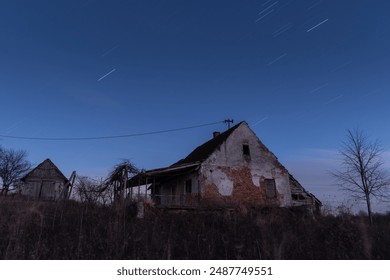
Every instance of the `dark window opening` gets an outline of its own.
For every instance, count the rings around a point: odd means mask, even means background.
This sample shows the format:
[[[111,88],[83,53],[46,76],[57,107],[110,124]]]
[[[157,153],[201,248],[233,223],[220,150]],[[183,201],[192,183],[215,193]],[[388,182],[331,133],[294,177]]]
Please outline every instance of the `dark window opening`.
[[[250,156],[250,152],[249,145],[247,144],[243,144],[243,154],[247,156]]]
[[[292,199],[295,200],[305,200],[305,197],[301,194],[292,194]]]
[[[275,180],[273,179],[265,179],[265,187],[266,197],[270,199],[275,198],[276,196],[276,189]]]
[[[192,193],[192,180],[190,179],[188,180],[186,180],[185,183],[185,189],[186,193]]]

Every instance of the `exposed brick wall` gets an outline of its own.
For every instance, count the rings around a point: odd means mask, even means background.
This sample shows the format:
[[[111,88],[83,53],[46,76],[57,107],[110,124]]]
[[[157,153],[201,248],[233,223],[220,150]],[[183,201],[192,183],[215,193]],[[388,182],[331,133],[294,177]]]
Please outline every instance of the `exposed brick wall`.
[[[265,205],[279,205],[278,196],[274,199],[267,199],[265,192],[265,186],[263,188],[262,185],[265,185],[264,180],[264,178],[260,179],[260,187],[255,186],[253,183],[251,173],[248,167],[245,166],[238,169],[225,168],[225,173],[230,177],[233,182],[233,193],[232,198],[234,202],[246,204],[251,205]]]
[[[221,204],[228,205],[237,205],[260,206],[280,206],[280,196],[278,192],[275,199],[267,199],[265,192],[265,186],[264,177],[260,177],[260,187],[255,186],[253,183],[250,169],[246,166],[234,169],[226,167],[221,167],[222,171],[233,181],[233,191],[231,196],[224,196],[219,193],[218,188],[215,184],[206,184],[206,180],[200,180],[203,187],[202,198],[202,203],[213,203],[217,205]]]
[[[202,176],[200,182],[202,190],[201,199],[201,205],[208,206],[230,206],[230,202],[228,197],[224,196],[223,196],[219,193],[218,188],[215,184],[207,184],[204,176]]]

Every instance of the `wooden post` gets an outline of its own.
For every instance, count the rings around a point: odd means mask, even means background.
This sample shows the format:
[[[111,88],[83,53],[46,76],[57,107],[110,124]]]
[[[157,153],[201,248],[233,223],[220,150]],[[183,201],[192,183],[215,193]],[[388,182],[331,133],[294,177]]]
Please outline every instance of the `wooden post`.
[[[199,179],[199,175],[197,175],[198,190],[198,205],[200,205],[201,197],[201,184]]]
[[[125,176],[126,184],[125,184],[127,188],[128,177],[128,174],[129,170],[127,165],[126,164],[125,171]],[[130,188],[128,192],[130,194],[129,197],[130,195],[130,200],[134,199],[133,198],[133,195],[132,186],[130,186],[128,187]]]
[[[66,193],[64,196],[65,199],[69,199],[70,198],[74,183],[76,176],[76,171],[73,171],[68,182],[67,183],[66,187],[64,187],[64,190]],[[69,188],[70,187],[68,192],[67,190],[68,186]]]
[[[124,170],[123,179],[122,194],[122,198],[121,196],[122,202],[124,202],[125,197],[125,193],[127,185],[128,169],[127,165]]]
[[[41,182],[38,196],[39,200],[41,198],[41,194],[43,186],[43,180],[41,180]]]
[[[140,172],[138,175],[138,191],[137,200],[139,200],[140,196],[140,191],[141,177]]]
[[[156,193],[155,184],[155,177],[153,177],[152,190],[151,189],[152,194],[151,192],[151,197],[153,201],[157,202],[155,197]]]
[[[148,186],[148,178],[145,174],[145,200],[147,198]]]

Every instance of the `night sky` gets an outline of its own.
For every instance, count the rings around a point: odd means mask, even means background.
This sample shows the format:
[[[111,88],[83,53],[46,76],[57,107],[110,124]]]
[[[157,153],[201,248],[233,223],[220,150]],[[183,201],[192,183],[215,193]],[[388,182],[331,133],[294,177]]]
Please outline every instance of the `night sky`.
[[[223,123],[166,133],[122,138],[94,140],[35,140],[7,138],[13,136],[48,138],[74,138],[124,135],[174,129],[218,122],[230,118],[237,122],[245,120],[265,144],[303,185],[326,203],[334,201],[352,204],[341,195],[329,174],[330,170],[337,167],[337,151],[346,134],[346,129],[360,128],[375,139],[379,138],[385,149],[385,160],[390,161],[390,132],[387,128],[389,122],[390,84],[390,1],[354,1],[298,0],[294,1],[252,0],[179,0],[53,1],[1,0],[0,6],[0,146],[27,150],[30,162],[37,164],[49,157],[68,177],[73,169],[81,175],[104,178],[112,167],[122,159],[130,159],[137,167],[147,169],[168,166],[183,157],[211,137],[213,131],[224,131],[227,127]]]

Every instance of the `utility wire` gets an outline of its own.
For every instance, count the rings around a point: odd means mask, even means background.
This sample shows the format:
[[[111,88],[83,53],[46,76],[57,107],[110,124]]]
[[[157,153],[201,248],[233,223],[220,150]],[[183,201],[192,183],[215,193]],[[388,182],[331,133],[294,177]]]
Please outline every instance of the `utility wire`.
[[[140,133],[129,134],[119,135],[106,136],[86,137],[62,137],[56,138],[58,137],[36,137],[20,136],[0,135],[0,137],[13,139],[28,140],[52,141],[68,141],[91,140],[113,139],[118,138],[126,138],[133,137],[150,135],[167,133],[198,128],[207,126],[216,125],[214,124],[224,123],[224,121],[219,121],[211,123],[204,124],[191,126],[179,128],[171,129]]]

